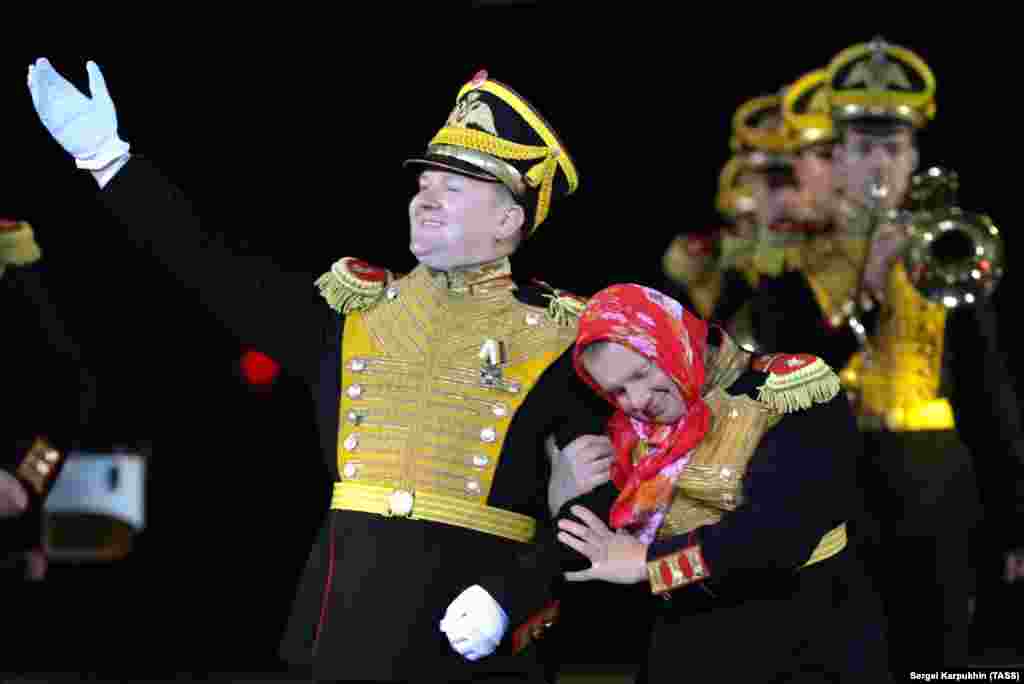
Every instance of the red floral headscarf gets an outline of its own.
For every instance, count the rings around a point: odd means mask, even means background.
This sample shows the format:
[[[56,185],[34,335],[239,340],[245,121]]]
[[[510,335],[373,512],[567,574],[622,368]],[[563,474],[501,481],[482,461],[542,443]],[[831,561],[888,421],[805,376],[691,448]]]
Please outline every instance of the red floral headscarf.
[[[706,433],[710,422],[710,410],[699,394],[705,378],[704,358],[708,329],[707,323],[687,311],[675,300],[655,290],[635,284],[621,284],[608,287],[591,298],[581,317],[574,353],[574,365],[578,376],[618,409],[608,423],[608,431],[616,453],[610,476],[620,492],[612,508],[610,522],[613,528],[625,529],[647,543],[652,541],[670,503],[675,480]],[[588,346],[601,340],[622,345],[653,362],[677,384],[685,403],[683,415],[675,424],[656,424],[630,418],[590,375],[582,364],[582,354]]]

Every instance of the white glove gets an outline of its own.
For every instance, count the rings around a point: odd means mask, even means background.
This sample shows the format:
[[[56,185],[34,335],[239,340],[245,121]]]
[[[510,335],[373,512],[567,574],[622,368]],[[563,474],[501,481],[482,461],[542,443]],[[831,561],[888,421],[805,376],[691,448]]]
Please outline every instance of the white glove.
[[[28,84],[34,107],[42,123],[51,135],[74,159],[78,168],[97,171],[124,157],[131,147],[119,138],[116,111],[99,67],[92,60],[86,63],[91,97],[87,97],[56,71],[44,57],[28,67]]]
[[[478,585],[473,585],[465,590],[451,602],[439,627],[446,635],[453,649],[468,660],[474,661],[492,654],[497,648],[507,629],[509,621],[506,613],[487,591]]]

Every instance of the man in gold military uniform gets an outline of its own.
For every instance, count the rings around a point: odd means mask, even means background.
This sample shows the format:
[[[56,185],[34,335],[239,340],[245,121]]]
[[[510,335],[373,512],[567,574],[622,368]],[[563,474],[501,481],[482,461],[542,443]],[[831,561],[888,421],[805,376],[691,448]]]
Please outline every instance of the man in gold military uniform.
[[[964,664],[967,656],[968,534],[978,520],[978,483],[989,511],[1005,520],[1021,508],[1013,484],[1019,477],[1021,430],[1017,401],[997,341],[994,312],[985,296],[952,309],[925,296],[914,284],[907,260],[910,228],[929,219],[921,213],[908,220],[896,210],[907,205],[918,160],[916,134],[935,116],[935,78],[925,62],[909,50],[877,40],[848,48],[834,57],[817,87],[808,79],[794,96],[790,125],[798,131],[812,126],[817,117],[807,91],[815,87],[826,88],[837,141],[834,156],[841,196],[833,199],[835,225],[828,240],[804,251],[799,269],[783,282],[765,285],[757,305],[758,333],[775,349],[797,344],[841,369],[844,385],[853,398],[866,448],[859,475],[878,535],[868,554],[869,567],[886,605],[889,624],[890,663],[894,672]]]
[[[752,193],[745,181],[745,155],[735,153],[724,166],[719,176],[719,187],[715,200],[715,207],[725,224],[710,231],[691,232],[678,235],[671,241],[662,258],[662,269],[666,279],[664,290],[703,318],[728,323],[753,293],[758,281],[753,259],[757,225]]]
[[[754,97],[739,107],[733,116],[733,135],[730,145],[743,160],[742,176],[751,196],[756,224],[753,267],[759,277],[776,274],[783,266],[787,248],[802,241],[807,227],[802,215],[799,191],[794,174],[793,159],[790,153],[782,113],[782,94]]]
[[[733,147],[744,156],[743,179],[750,192],[756,225],[751,270],[756,280],[755,290],[735,315],[731,325],[731,332],[743,343],[753,348],[782,349],[787,347],[771,347],[769,338],[763,338],[758,329],[757,311],[753,304],[764,284],[785,274],[795,261],[803,245],[822,229],[808,205],[800,176],[800,156],[794,153],[784,117],[783,102],[790,88],[783,88],[781,94],[762,96],[748,101],[738,109],[734,117]]]
[[[835,333],[846,329],[841,307],[859,279],[867,243],[866,236],[842,229],[841,210],[842,197],[835,184],[832,158],[836,137],[830,109],[827,69],[819,69],[800,77],[786,89],[782,104],[787,147],[792,159],[800,213],[807,219],[808,228],[785,248],[781,267],[763,277],[752,317],[754,334],[770,345],[802,345],[818,354],[833,368],[842,368],[857,349],[855,338]],[[789,323],[795,314],[799,320],[817,321],[815,325],[794,329]]]
[[[770,273],[779,268],[781,256],[787,246],[800,239],[805,228],[797,214],[796,189],[781,116],[781,95],[764,95],[744,101],[734,113],[729,147],[732,154],[720,173],[715,206],[727,224],[712,231],[681,234],[672,240],[662,259],[662,269],[666,277],[662,288],[705,319],[720,322],[744,345],[756,345],[751,327],[749,303],[758,288],[762,270]]]
[[[44,579],[47,568],[40,498],[53,482],[68,451],[81,443],[82,429],[87,425],[95,405],[96,379],[83,362],[81,350],[69,334],[45,282],[41,251],[29,222],[0,218],[0,303],[5,329],[0,338],[0,358],[4,359],[3,386],[8,400],[0,426],[0,570],[4,582]],[[9,603],[5,607],[13,611],[15,607]]]
[[[211,311],[233,332],[256,343],[308,382],[314,392],[322,447],[334,479],[331,506],[303,575],[281,650],[288,661],[310,666],[316,679],[396,681],[543,681],[535,648],[516,654],[516,626],[543,606],[561,566],[547,511],[548,464],[544,447],[548,434],[563,448],[581,434],[599,432],[608,413],[575,378],[569,353],[582,301],[559,291],[516,285],[508,257],[546,219],[554,203],[577,189],[577,167],[553,129],[523,97],[481,71],[459,90],[452,112],[424,152],[406,163],[418,170],[418,191],[410,203],[410,247],[420,265],[403,277],[353,258],[343,258],[315,282],[255,259],[238,259],[221,241],[204,232],[188,200],[147,160],[133,155],[118,135],[114,107],[98,66],[89,62],[91,98],[85,97],[42,59],[29,69],[29,87],[40,119],[53,136],[103,188],[99,198],[127,228],[126,236],[162,261],[177,278],[200,292]]]

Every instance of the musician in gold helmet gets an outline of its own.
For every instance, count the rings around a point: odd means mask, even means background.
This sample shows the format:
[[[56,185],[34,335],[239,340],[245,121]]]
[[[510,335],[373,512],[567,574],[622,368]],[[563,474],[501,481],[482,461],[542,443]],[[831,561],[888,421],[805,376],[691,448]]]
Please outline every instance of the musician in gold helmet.
[[[836,139],[829,106],[827,76],[826,69],[818,69],[803,75],[786,88],[782,104],[782,111],[791,153],[794,159],[794,167],[800,189],[805,195],[810,219],[825,228],[834,221],[838,193],[834,177],[832,159]]]
[[[807,166],[801,157],[802,151],[793,145],[791,131],[785,116],[785,104],[793,87],[786,87],[778,94],[755,98],[743,104],[734,115],[733,148],[740,151],[745,161],[743,176],[751,190],[756,226],[756,234],[752,269],[757,279],[756,292],[733,317],[732,332],[752,346],[768,349],[802,348],[799,340],[788,346],[776,346],[774,339],[774,325],[770,326],[768,337],[761,334],[765,326],[758,318],[758,309],[755,303],[765,286],[801,267],[804,248],[812,239],[826,228],[820,212],[816,213],[808,201],[808,193],[803,177]]]
[[[785,125],[782,114],[782,95],[761,95],[746,101],[735,112],[733,118],[733,133],[729,146],[743,161],[742,173],[751,196],[756,223],[754,268],[759,276],[778,274],[784,266],[786,250],[803,241],[805,226],[800,210],[798,187],[794,173],[793,158],[789,151]]]
[[[834,165],[833,156],[837,138],[832,119],[827,69],[818,69],[803,75],[786,89],[782,102],[788,149],[792,157],[799,212],[808,221],[803,240],[793,243],[786,251],[784,268],[762,278],[752,313],[754,335],[772,348],[789,348],[795,345],[806,345],[833,367],[841,369],[858,349],[855,338],[840,333],[846,330],[842,308],[859,279],[867,245],[866,237],[843,229],[842,195]],[[793,320],[814,320],[816,325],[793,327]]]
[[[763,95],[746,100],[734,111],[729,145],[732,155],[720,173],[715,205],[726,225],[710,231],[681,234],[674,239],[664,254],[662,264],[666,279],[663,289],[671,293],[706,319],[721,322],[743,346],[758,347],[749,305],[763,275],[776,274],[784,262],[786,251],[803,241],[805,225],[799,218],[797,185],[788,148],[779,95]]]
[[[170,272],[197,291],[226,328],[266,349],[309,384],[315,396],[322,450],[332,474],[332,500],[301,580],[281,649],[288,662],[311,667],[313,679],[421,682],[542,682],[545,674],[526,633],[515,628],[546,603],[564,552],[554,543],[547,507],[549,467],[544,444],[552,434],[558,449],[576,443],[576,436],[599,434],[609,411],[590,395],[573,373],[571,350],[583,301],[564,292],[515,282],[509,257],[578,186],[580,177],[572,156],[532,103],[482,70],[458,89],[451,111],[427,146],[408,161],[415,182],[407,228],[371,224],[370,229],[406,237],[419,264],[404,277],[352,257],[342,258],[318,279],[283,271],[270,260],[238,258],[227,244],[204,232],[191,204],[149,160],[132,154],[119,136],[114,104],[98,65],[87,63],[92,99],[85,96],[42,58],[29,68],[29,89],[40,120],[55,139],[101,186],[100,200],[127,228],[124,235],[156,254]],[[351,221],[346,229],[365,230],[365,224]]]
[[[967,656],[968,534],[979,518],[978,483],[990,510],[1003,519],[1018,501],[1013,485],[1022,442],[1016,397],[998,344],[993,310],[985,295],[945,296],[945,303],[913,284],[933,270],[932,263],[908,269],[916,226],[933,225],[939,213],[900,213],[908,201],[919,159],[917,135],[935,115],[935,77],[923,60],[911,51],[879,39],[842,50],[828,64],[826,86],[836,141],[833,158],[838,197],[834,197],[837,236],[853,249],[835,250],[823,266],[792,281],[787,292],[777,292],[765,312],[788,300],[784,326],[764,326],[772,344],[782,349],[798,340],[837,366],[855,405],[867,450],[859,472],[869,514],[878,530],[866,552],[869,569],[881,591],[889,619],[890,664],[894,672],[964,664]],[[985,223],[982,216],[950,212],[950,222]]]
[[[754,251],[756,232],[756,214],[751,190],[747,183],[744,155],[733,155],[721,170],[715,205],[725,224],[708,231],[682,233],[673,239],[662,258],[662,268],[666,278],[665,290],[705,319],[728,323],[753,293],[757,285],[757,275],[754,265]]]

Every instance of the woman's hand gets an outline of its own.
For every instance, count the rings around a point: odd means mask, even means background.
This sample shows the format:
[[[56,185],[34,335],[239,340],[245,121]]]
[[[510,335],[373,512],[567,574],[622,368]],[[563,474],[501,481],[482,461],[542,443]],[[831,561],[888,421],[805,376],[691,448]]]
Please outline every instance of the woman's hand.
[[[625,584],[639,583],[648,580],[646,565],[647,546],[624,531],[613,532],[592,512],[582,506],[573,506],[570,511],[585,524],[581,524],[565,519],[559,520],[558,525],[561,531],[557,534],[559,541],[587,557],[591,562],[591,568],[581,571],[564,573],[568,581],[602,580],[614,583]]]

